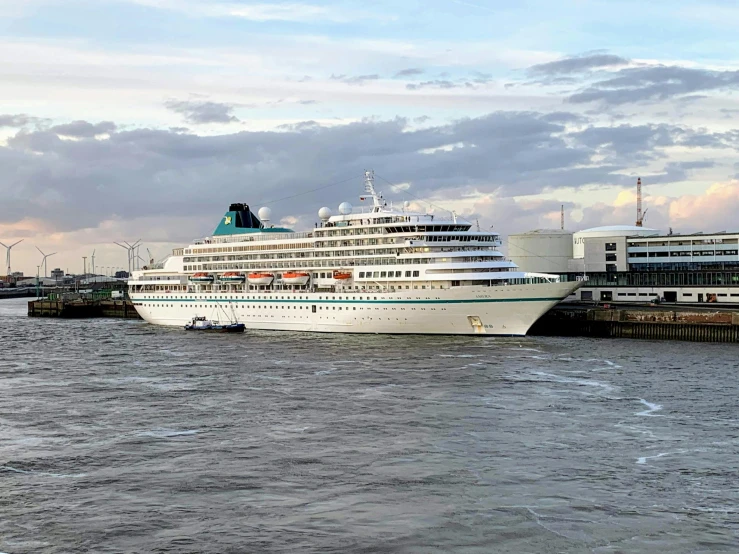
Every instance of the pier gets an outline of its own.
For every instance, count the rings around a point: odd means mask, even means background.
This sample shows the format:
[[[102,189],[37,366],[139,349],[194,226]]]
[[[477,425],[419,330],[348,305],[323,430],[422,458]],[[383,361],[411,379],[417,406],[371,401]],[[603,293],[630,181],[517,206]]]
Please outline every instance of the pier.
[[[112,299],[110,293],[104,294],[97,293],[93,295],[68,294],[64,295],[51,295],[47,298],[29,301],[28,306],[28,317],[75,318],[110,318],[141,319],[130,300],[126,298]]]
[[[0,300],[5,299],[28,297],[37,297],[37,292],[35,288],[0,288]]]
[[[673,340],[703,342],[739,342],[739,307],[721,309],[700,307],[654,306],[649,305],[629,306],[605,304],[600,306],[563,303],[553,308],[531,327],[529,334],[533,336],[574,336],[604,338],[624,338],[658,340]]]

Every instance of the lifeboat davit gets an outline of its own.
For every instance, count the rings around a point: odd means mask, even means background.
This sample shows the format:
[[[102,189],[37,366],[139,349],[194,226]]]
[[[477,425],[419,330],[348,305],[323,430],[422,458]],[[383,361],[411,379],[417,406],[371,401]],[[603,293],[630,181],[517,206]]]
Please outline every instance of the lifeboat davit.
[[[248,279],[249,283],[259,285],[267,285],[271,284],[274,278],[274,275],[270,273],[257,272],[253,273],[248,273]]]
[[[351,272],[339,271],[334,271],[333,274],[333,278],[337,280],[347,280],[352,278],[352,274]]]
[[[286,272],[282,274],[282,281],[287,284],[299,285],[303,285],[307,284],[310,278],[310,274],[306,272]]]
[[[226,272],[220,277],[220,281],[225,282],[237,282],[242,283],[245,281],[245,277],[242,273],[236,272]]]
[[[214,277],[208,273],[203,272],[195,273],[189,277],[189,280],[195,282],[214,282]]]

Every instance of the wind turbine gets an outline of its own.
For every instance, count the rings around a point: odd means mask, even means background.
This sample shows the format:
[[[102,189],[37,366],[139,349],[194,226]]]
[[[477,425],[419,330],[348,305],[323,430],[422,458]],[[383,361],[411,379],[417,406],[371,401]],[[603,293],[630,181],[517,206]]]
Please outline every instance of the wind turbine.
[[[133,244],[133,245],[123,240],[123,244],[117,242],[113,243],[127,250],[128,252],[128,270],[129,276],[132,271],[132,265],[135,261],[135,257],[134,253],[136,249],[141,241],[141,238]]]
[[[7,253],[6,257],[7,275],[8,279],[10,279],[11,273],[11,249],[25,239],[22,239],[8,246],[0,241],[0,245],[6,248]]]
[[[40,248],[36,247],[38,251],[42,254],[43,258],[42,260],[42,264],[44,268],[44,278],[48,277],[47,276],[47,258],[52,256],[56,254],[57,253],[46,254],[42,251],[41,250]]]

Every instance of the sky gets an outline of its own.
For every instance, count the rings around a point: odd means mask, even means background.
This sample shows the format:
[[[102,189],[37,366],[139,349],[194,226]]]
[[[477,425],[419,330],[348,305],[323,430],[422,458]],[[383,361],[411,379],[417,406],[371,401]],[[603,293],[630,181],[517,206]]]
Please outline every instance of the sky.
[[[560,226],[560,207],[564,205],[567,230],[635,222],[636,177],[643,180],[647,226],[678,232],[739,230],[739,95],[738,35],[739,7],[734,1],[528,0],[263,1],[135,0],[0,0],[0,242],[24,241],[12,250],[12,268],[35,276],[42,252],[53,253],[46,265],[80,273],[95,251],[97,269],[127,267],[126,252],[113,242],[143,240],[142,257],[162,259],[174,248],[211,233],[232,201],[271,207],[274,222],[300,230],[312,228],[321,205],[336,209],[343,200],[359,205],[364,169],[375,169],[377,186],[387,199],[439,212],[454,210],[466,220],[503,234]]]

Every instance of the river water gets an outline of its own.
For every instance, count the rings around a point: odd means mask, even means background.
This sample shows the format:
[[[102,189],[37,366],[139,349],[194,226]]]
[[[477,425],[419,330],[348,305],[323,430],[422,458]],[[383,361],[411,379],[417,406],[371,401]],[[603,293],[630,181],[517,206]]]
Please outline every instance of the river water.
[[[6,553],[148,552],[495,553],[672,553],[739,552],[739,424],[738,345],[584,339],[326,335],[251,331],[241,336],[199,335],[133,321],[27,319],[25,299],[0,301],[0,550]]]

